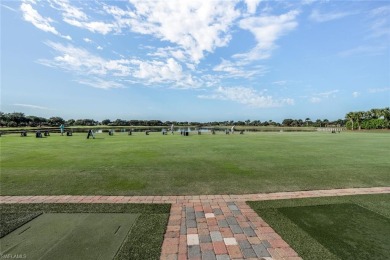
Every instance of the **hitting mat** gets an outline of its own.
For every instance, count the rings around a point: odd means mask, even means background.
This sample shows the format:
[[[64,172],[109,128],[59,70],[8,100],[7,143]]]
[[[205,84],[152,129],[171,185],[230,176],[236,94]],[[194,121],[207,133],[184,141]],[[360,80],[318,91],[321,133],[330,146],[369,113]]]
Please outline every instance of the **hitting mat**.
[[[341,259],[377,259],[389,259],[390,245],[390,219],[384,216],[355,204],[349,203],[335,204],[279,208],[278,210],[330,251]]]
[[[1,250],[1,255],[25,255],[27,259],[113,259],[126,237],[129,233],[139,214],[116,213],[48,213],[40,216],[25,224],[4,237],[0,240]]]

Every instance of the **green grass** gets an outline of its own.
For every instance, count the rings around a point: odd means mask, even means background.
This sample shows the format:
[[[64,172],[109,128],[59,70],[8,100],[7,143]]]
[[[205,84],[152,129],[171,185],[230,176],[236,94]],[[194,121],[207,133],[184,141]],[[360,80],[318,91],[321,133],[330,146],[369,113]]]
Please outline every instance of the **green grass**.
[[[170,208],[170,204],[77,204],[8,204],[6,205],[0,205],[1,219],[0,232],[5,235],[11,232],[33,218],[42,213],[135,213],[140,214],[130,233],[126,238],[115,259],[119,260],[124,259],[159,259],[163,240],[169,216]]]
[[[303,259],[311,260],[330,259],[354,259],[388,259],[390,248],[390,202],[390,194],[383,194],[379,195],[364,195],[286,200],[247,202],[264,220],[292,246]]]
[[[31,135],[24,137],[16,135],[5,135],[0,138],[1,150],[1,195],[95,195],[162,195],[205,194],[235,194],[286,191],[357,187],[390,186],[390,159],[390,135],[386,133],[343,133],[339,134],[321,133],[247,133],[243,135],[206,134],[184,137],[177,134],[164,136],[159,133],[152,133],[148,137],[143,133],[136,133],[131,136],[117,132],[113,137],[106,134],[97,134],[97,139],[86,139],[86,134],[76,134],[71,137],[54,134],[47,138],[38,139]]]

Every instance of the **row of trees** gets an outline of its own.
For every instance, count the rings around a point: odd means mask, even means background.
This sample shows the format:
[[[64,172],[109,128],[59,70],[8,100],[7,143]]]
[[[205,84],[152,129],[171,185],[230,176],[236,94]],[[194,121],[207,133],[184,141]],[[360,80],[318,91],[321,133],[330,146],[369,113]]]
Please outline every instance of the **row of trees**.
[[[177,126],[226,126],[230,125],[243,126],[277,126],[300,127],[318,127],[337,126],[341,127],[345,126],[349,129],[381,129],[390,128],[390,111],[388,107],[383,109],[372,109],[368,111],[351,112],[347,113],[345,119],[340,119],[333,121],[317,119],[313,122],[309,117],[304,120],[300,119],[285,119],[280,123],[271,120],[265,121],[256,120],[234,121],[193,122],[166,121],[154,120],[127,120],[117,119],[113,121],[106,119],[100,122],[92,119],[73,119],[65,120],[60,117],[51,117],[48,119],[42,117],[32,116],[26,116],[22,113],[17,112],[11,113],[6,113],[0,112],[0,127],[24,127],[28,126],[35,127],[49,126],[54,127],[64,124],[67,126],[94,126],[98,125],[115,126],[169,126],[173,124]]]
[[[75,125],[84,126],[92,126],[97,125],[100,123],[92,119],[83,119],[73,120],[75,119],[65,120],[60,117],[51,117],[48,119],[42,117],[32,116],[25,116],[24,113],[15,112],[13,113],[6,113],[0,112],[0,127],[24,127],[29,126],[33,127],[52,126],[59,126],[63,124],[70,126],[77,126]]]
[[[336,126],[341,127],[345,125],[346,121],[347,120],[339,119],[334,121],[330,121],[327,119],[322,120],[320,119],[313,121],[309,118],[307,118],[303,121],[302,119],[284,119],[282,123],[283,126],[300,127],[321,127]]]
[[[353,130],[358,129],[356,130],[367,129],[386,129],[390,128],[390,108],[387,107],[382,109],[372,109],[368,111],[363,111],[351,112],[347,113],[345,117],[348,121],[346,124],[347,129]]]
[[[279,126],[302,127],[322,127],[330,125],[345,125],[345,120],[330,121],[326,119],[322,120],[318,119],[312,122],[309,117],[304,120],[300,119],[286,119],[281,123],[275,122],[271,120],[265,121],[256,120],[234,121],[193,122],[183,121],[165,121],[165,122],[158,120],[127,120],[117,119],[113,121],[109,119],[102,120],[101,122],[91,119],[79,119],[75,120],[73,119],[65,120],[60,117],[51,117],[48,119],[42,117],[32,116],[26,116],[22,113],[17,112],[13,113],[6,113],[0,112],[0,127],[24,127],[28,126],[35,127],[49,126],[54,127],[64,124],[67,126],[95,126],[99,125],[112,126],[169,126],[173,124],[177,126],[227,126],[231,125],[242,126]]]

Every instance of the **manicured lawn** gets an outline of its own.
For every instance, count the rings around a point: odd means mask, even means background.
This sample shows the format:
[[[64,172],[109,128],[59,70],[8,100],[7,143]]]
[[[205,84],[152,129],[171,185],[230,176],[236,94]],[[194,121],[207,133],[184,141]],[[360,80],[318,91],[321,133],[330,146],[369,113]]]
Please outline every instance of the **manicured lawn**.
[[[63,204],[9,204],[0,206],[0,232],[3,237],[1,242],[4,247],[10,243],[18,246],[3,254],[7,254],[16,250],[18,254],[33,257],[34,253],[40,253],[45,252],[45,259],[59,259],[64,251],[67,256],[86,254],[90,259],[93,254],[108,254],[115,255],[115,259],[159,259],[171,205],[166,204]],[[32,226],[30,230],[27,228],[15,236],[4,236],[26,223]],[[113,222],[118,219],[121,226],[117,229]],[[25,241],[18,241],[18,237],[25,236]],[[116,230],[115,234],[107,234],[113,228]],[[50,250],[45,249],[49,243],[53,244]],[[49,226],[51,222],[55,227],[55,231]],[[71,226],[73,222],[80,224]],[[131,224],[126,229],[125,224]],[[41,246],[34,248],[37,244]],[[22,250],[28,248],[27,252]],[[107,248],[111,244],[111,249]],[[60,221],[55,222],[56,218]],[[131,227],[130,231],[126,230]]]
[[[49,137],[40,139],[33,136],[4,135],[0,137],[1,149],[1,195],[10,195],[162,195],[205,194],[236,194],[355,187],[390,186],[390,133],[346,133],[336,134],[315,132],[311,133],[275,133],[247,133],[243,135],[208,134],[184,136],[176,135],[163,136],[159,133],[151,133],[148,137],[143,133],[136,133],[131,136],[120,132],[111,137],[106,133],[98,134],[96,139],[86,139],[86,134],[76,134],[70,137],[53,134]]]
[[[251,207],[278,233],[292,246],[303,259],[388,259],[390,248],[390,193],[381,195],[367,195],[336,197],[315,198],[254,202],[248,202]]]

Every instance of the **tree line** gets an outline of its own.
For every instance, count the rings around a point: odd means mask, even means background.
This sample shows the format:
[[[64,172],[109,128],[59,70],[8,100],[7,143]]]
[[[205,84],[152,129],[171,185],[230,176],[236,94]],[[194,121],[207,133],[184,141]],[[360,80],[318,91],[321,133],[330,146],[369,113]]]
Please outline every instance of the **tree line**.
[[[26,116],[22,113],[18,112],[10,113],[6,113],[0,112],[0,127],[42,127],[46,126],[51,127],[56,127],[62,124],[69,126],[96,126],[100,125],[109,126],[170,126],[173,124],[177,126],[228,126],[232,125],[241,126],[280,126],[303,127],[321,127],[329,125],[344,125],[346,121],[341,119],[334,121],[330,121],[326,119],[323,120],[319,119],[312,121],[308,118],[304,120],[298,119],[286,119],[281,123],[270,120],[265,121],[255,120],[235,121],[231,120],[225,121],[198,122],[180,121],[143,120],[129,120],[117,119],[112,121],[109,119],[105,119],[100,122],[93,119],[73,119],[65,120],[59,116],[47,118],[32,116]]]
[[[368,111],[362,111],[350,112],[346,114],[345,118],[348,120],[346,124],[347,129],[351,130],[372,129],[390,129],[390,107],[380,109],[372,109]]]
[[[373,109],[363,112],[350,112],[346,114],[345,119],[341,119],[330,121],[327,119],[321,119],[311,120],[310,118],[300,119],[284,119],[281,124],[272,120],[262,121],[258,120],[232,121],[193,122],[183,121],[171,121],[151,120],[129,120],[117,119],[112,121],[109,119],[102,120],[101,122],[93,119],[73,119],[65,120],[61,117],[56,116],[54,117],[46,118],[35,116],[27,116],[23,113],[18,112],[10,113],[6,113],[0,112],[0,127],[57,127],[63,124],[67,126],[96,126],[100,125],[109,126],[169,126],[173,124],[177,126],[229,126],[233,125],[240,126],[251,126],[306,127],[346,127],[349,129],[383,129],[390,128],[390,112],[388,107],[383,109]]]

